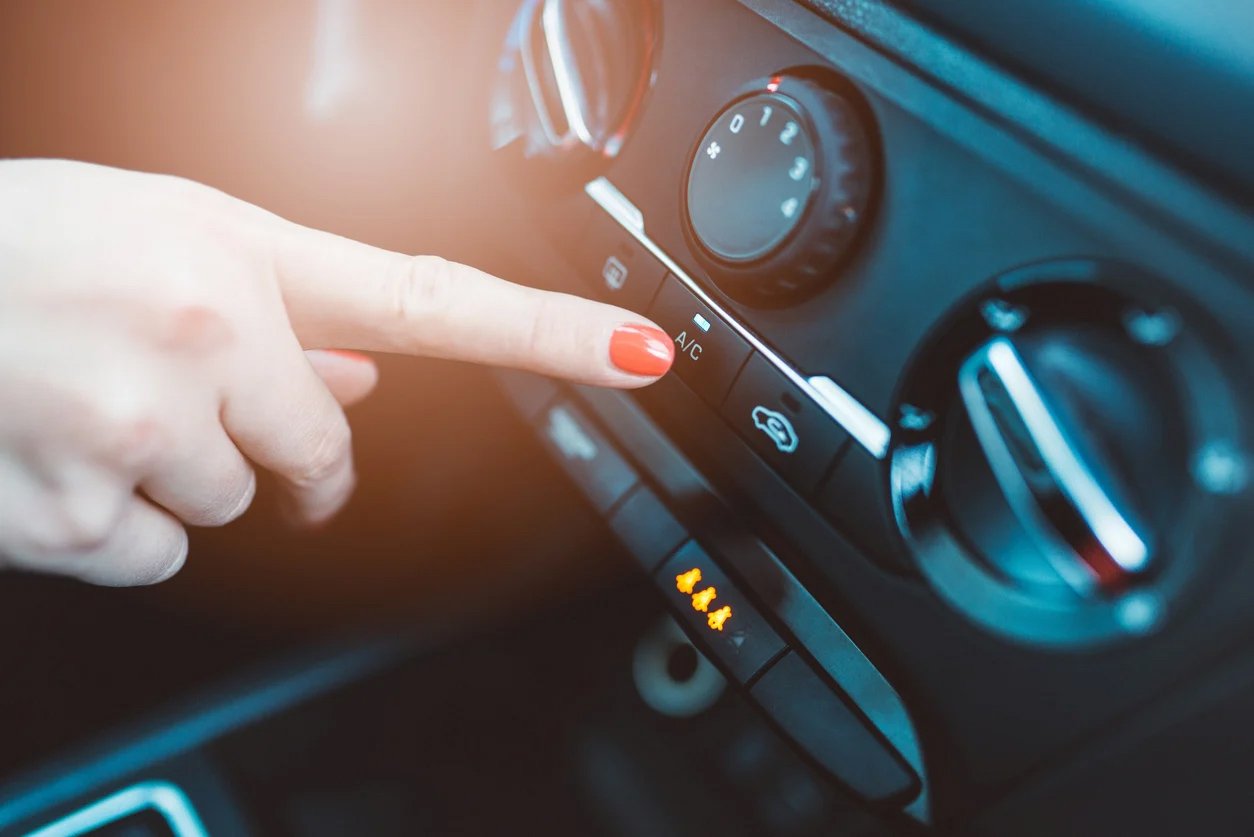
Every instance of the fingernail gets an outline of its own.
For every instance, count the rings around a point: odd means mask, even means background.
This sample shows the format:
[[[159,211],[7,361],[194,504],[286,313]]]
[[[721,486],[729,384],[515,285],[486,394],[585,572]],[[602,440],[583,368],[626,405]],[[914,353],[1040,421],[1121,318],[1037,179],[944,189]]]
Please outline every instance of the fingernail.
[[[651,377],[661,376],[669,370],[674,358],[674,346],[668,335],[656,327],[635,324],[618,326],[613,333],[610,343],[610,359],[615,367],[630,374]]]
[[[328,354],[334,355],[347,360],[361,363],[368,362],[372,362],[371,358],[365,354],[349,350],[333,349],[324,350]]]

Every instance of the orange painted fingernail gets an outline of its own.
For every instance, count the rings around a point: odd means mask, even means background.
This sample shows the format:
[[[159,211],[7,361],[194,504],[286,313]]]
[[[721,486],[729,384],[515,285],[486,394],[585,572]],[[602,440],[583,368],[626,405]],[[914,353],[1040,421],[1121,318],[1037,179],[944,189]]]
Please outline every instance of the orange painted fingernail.
[[[350,350],[329,349],[324,351],[329,354],[337,356],[347,360],[362,363],[372,362],[372,360],[368,355]]]
[[[661,376],[669,370],[674,358],[674,346],[667,333],[655,327],[635,324],[618,326],[613,333],[610,343],[610,359],[615,367],[630,374],[649,377]]]

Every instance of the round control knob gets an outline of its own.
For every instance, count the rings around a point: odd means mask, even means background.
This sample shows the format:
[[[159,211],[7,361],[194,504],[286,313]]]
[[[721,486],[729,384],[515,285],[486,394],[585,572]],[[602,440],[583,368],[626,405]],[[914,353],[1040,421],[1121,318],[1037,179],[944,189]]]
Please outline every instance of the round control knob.
[[[809,131],[801,127],[804,121],[791,101],[777,94],[759,94],[740,101],[719,117],[701,140],[701,150],[692,166],[688,183],[688,206],[691,225],[701,244],[715,257],[729,263],[757,261],[777,248],[802,222],[815,188],[815,146]]]
[[[618,155],[651,84],[659,14],[655,0],[525,0],[517,14],[499,65],[491,106],[493,143],[495,150],[512,149],[525,159],[560,160],[562,169],[575,179],[586,177],[599,163]]]
[[[833,278],[834,271],[851,251],[868,211],[876,178],[876,162],[863,108],[855,104],[850,93],[839,93],[817,81],[792,76],[774,78],[765,86],[736,99],[715,117],[694,149],[685,187],[687,218],[698,252],[719,285],[733,297],[752,303],[779,304],[811,293]]]
[[[991,630],[1035,645],[1086,645],[1152,631],[1218,568],[1250,488],[1249,437],[1240,371],[1228,367],[1205,315],[1136,269],[1115,263],[1074,260],[1033,265],[1008,274],[954,314],[921,353],[901,392],[891,460],[894,507],[922,572],[948,601]]]

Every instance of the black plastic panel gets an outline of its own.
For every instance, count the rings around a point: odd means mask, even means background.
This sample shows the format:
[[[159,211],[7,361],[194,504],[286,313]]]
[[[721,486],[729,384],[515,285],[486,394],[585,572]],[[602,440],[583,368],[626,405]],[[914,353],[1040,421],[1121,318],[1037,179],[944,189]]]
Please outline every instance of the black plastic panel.
[[[898,6],[929,21],[1063,99],[1076,103],[1118,132],[1136,135],[1142,142],[1174,156],[1247,204],[1254,203],[1254,110],[1234,104],[1254,100],[1254,61],[1249,50],[1248,33],[1254,30],[1254,10],[1242,2],[1193,4],[1128,0],[1093,0],[1079,4],[1062,4],[1045,0],[1018,0],[1014,4],[991,0],[968,0],[959,4],[942,0],[899,0]],[[805,0],[824,12],[840,14],[863,4],[847,0]]]
[[[1254,302],[1247,283],[1254,226],[1224,201],[1178,175],[1173,161],[1156,160],[1017,81],[974,61],[955,45],[877,3],[845,4],[866,13],[839,17],[853,34],[786,0],[695,0],[664,5],[666,34],[652,98],[638,130],[605,175],[643,214],[645,234],[725,308],[804,374],[827,374],[891,426],[901,417],[889,413],[901,376],[949,310],[990,278],[1027,262],[1078,256],[1118,259],[1141,266],[1206,309],[1235,363],[1247,367],[1254,350]],[[587,396],[608,432],[632,456],[653,438],[678,447],[697,474],[638,458],[635,464],[694,534],[708,520],[721,519],[702,501],[712,491],[858,645],[917,716],[919,733],[934,769],[927,789],[938,820],[961,820],[1030,783],[1048,766],[1098,747],[1103,734],[1242,649],[1254,620],[1242,598],[1254,570],[1235,560],[1209,595],[1170,614],[1162,633],[1111,650],[1063,653],[1038,650],[988,635],[939,600],[919,578],[895,531],[883,462],[852,444],[814,493],[783,478],[766,451],[756,452],[678,375],[633,396],[654,423],[643,424],[618,396]],[[733,302],[707,280],[684,232],[680,186],[687,161],[708,122],[747,82],[787,68],[826,67],[848,78],[866,99],[878,126],[884,162],[884,193],[862,249],[828,288],[798,307],[757,308]],[[769,603],[777,580],[736,549],[737,536],[727,535],[714,546],[740,584]],[[560,208],[574,218],[586,212],[587,196],[571,193]],[[598,287],[564,272],[550,281],[586,293]],[[570,251],[558,225],[551,229],[556,264]],[[882,13],[905,23],[895,31],[870,30]]]

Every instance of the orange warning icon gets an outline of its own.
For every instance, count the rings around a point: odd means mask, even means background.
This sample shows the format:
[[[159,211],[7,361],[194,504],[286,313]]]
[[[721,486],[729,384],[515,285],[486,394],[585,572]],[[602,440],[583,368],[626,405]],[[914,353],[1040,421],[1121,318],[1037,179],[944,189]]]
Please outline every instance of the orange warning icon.
[[[692,594],[695,588],[696,584],[702,580],[702,574],[699,568],[694,568],[686,572],[676,576],[676,586],[679,592],[686,594]]]
[[[710,628],[721,632],[726,622],[732,615],[732,610],[730,606],[724,606],[719,609],[708,614],[707,621]]]
[[[706,612],[710,604],[717,596],[717,590],[713,587],[709,587],[692,595],[692,607],[696,610],[702,612]]]

